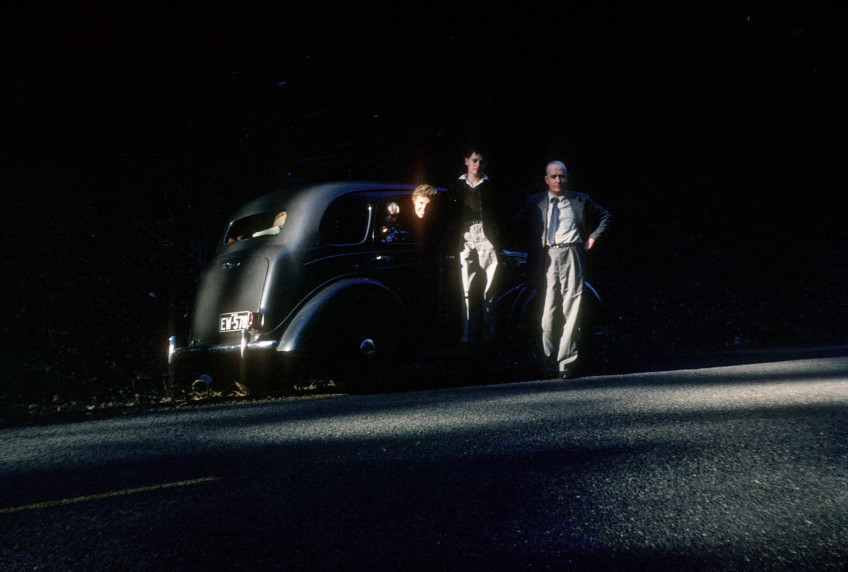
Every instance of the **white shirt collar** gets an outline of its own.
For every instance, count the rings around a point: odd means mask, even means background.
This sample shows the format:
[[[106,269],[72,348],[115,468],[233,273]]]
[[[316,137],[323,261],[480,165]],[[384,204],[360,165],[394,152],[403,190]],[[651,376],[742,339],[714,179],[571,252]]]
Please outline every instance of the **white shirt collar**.
[[[487,174],[483,174],[481,179],[477,184],[473,186],[469,184],[473,188],[480,185],[483,182],[488,180]],[[459,177],[460,180],[463,180],[467,182],[467,174],[464,174]]]

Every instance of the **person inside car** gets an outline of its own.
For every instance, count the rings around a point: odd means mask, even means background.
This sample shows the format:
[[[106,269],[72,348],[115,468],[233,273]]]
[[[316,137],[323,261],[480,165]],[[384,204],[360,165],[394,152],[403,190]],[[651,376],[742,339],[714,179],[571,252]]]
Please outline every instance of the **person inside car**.
[[[274,235],[278,234],[284,225],[286,221],[287,215],[287,211],[283,210],[283,211],[278,212],[275,216],[273,224],[270,228],[253,233],[252,236],[253,237],[268,235]]]
[[[398,219],[400,212],[400,207],[396,202],[392,201],[387,204],[385,208],[385,214],[383,219],[383,223],[380,229],[380,238],[381,242],[386,243],[409,242],[408,232],[399,227]]]

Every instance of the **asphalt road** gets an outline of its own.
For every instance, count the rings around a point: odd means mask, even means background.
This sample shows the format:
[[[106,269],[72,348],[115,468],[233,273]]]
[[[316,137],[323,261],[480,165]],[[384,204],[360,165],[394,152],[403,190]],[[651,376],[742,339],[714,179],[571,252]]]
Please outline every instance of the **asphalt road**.
[[[549,380],[446,388],[373,396],[330,396],[191,408],[74,424],[3,429],[0,436],[0,570],[406,570],[665,569],[686,570],[844,570],[848,561],[848,356],[725,367],[594,377],[568,382]]]

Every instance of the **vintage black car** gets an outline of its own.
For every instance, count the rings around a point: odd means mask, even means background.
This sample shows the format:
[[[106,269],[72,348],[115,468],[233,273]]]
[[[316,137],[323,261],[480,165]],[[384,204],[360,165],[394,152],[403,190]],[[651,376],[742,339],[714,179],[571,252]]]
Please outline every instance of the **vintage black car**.
[[[424,228],[412,212],[411,196],[415,186],[389,183],[346,182],[309,185],[283,190],[250,201],[229,218],[213,258],[201,276],[187,339],[180,345],[176,336],[170,337],[169,366],[173,376],[193,380],[201,374],[215,371],[236,377],[247,388],[285,387],[305,376],[324,376],[351,392],[391,389],[392,373],[402,360],[421,359],[457,350],[461,329],[457,291],[459,277],[456,259],[444,245],[437,227]],[[525,286],[525,254],[506,250],[503,254],[499,306],[501,347],[533,353],[536,320],[528,320],[533,291]]]

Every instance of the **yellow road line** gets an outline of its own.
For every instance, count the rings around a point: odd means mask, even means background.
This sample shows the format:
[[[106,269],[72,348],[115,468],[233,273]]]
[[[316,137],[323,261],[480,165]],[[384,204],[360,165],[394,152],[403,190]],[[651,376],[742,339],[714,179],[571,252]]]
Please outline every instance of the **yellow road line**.
[[[78,497],[53,501],[49,501],[28,505],[0,509],[0,515],[29,510],[41,509],[89,501],[122,496],[176,487],[188,486],[212,481],[219,480],[219,477],[204,477],[204,478],[147,486]]]

